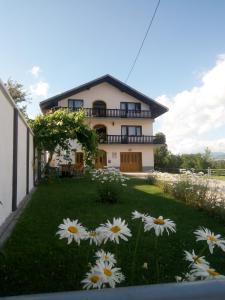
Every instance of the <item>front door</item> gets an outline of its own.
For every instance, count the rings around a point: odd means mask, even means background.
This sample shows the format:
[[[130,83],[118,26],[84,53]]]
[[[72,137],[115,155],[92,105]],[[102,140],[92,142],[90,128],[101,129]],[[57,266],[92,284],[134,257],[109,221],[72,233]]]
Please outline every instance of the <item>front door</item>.
[[[96,155],[95,162],[95,168],[97,169],[101,169],[105,167],[106,165],[107,167],[107,153],[103,150],[98,150],[97,157]]]

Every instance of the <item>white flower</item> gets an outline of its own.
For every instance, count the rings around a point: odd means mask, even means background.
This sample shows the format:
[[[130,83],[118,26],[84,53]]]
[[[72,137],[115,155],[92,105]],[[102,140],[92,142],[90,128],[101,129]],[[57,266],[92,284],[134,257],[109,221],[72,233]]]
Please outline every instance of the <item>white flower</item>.
[[[197,264],[206,265],[206,266],[210,264],[206,261],[204,256],[200,256],[200,257],[196,254],[195,253],[193,249],[191,254],[190,252],[189,252],[185,250],[184,253],[185,251],[185,260],[191,262],[191,266],[193,264]]]
[[[114,288],[116,284],[121,282],[125,279],[124,275],[119,271],[121,270],[120,268],[116,268],[110,263],[104,263],[103,261],[99,261],[96,266],[96,268],[100,273],[104,284],[109,284],[110,287]]]
[[[144,219],[149,215],[141,213],[135,210],[135,211],[132,212],[132,219],[142,219],[142,221],[146,220]]]
[[[106,263],[106,262],[111,264],[114,265],[116,264],[116,260],[114,254],[113,254],[109,252],[105,252],[105,251],[101,249],[102,250],[97,251],[95,255],[97,259],[97,262],[102,261],[105,263]]]
[[[208,229],[203,227],[202,228],[200,227],[199,229],[194,232],[194,233],[196,236],[196,240],[199,241],[203,240],[207,241],[208,247],[209,245],[209,250],[212,255],[213,252],[213,248],[214,250],[215,245],[222,249],[224,252],[225,250],[225,240],[223,239],[221,239],[221,235],[219,234],[216,235]]]
[[[88,233],[87,231],[87,239],[89,239],[90,243],[91,246],[93,242],[95,244],[97,245],[100,245],[102,241],[102,237],[101,232],[98,227],[97,229],[89,231]]]
[[[225,276],[224,276],[219,273],[214,269],[209,266],[202,265],[196,264],[195,264],[190,272],[194,277],[204,279],[220,279],[225,278]]]
[[[91,268],[90,272],[87,272],[86,274],[86,278],[80,282],[84,284],[83,288],[85,289],[96,288],[100,289],[102,287],[103,283],[103,279],[99,270],[97,269],[99,268],[93,267],[95,268]]]
[[[151,217],[149,216],[144,219],[145,225],[144,224],[144,229],[145,231],[149,231],[154,228],[156,236],[162,235],[164,231],[165,229],[166,231],[169,236],[169,231],[174,232],[176,232],[176,226],[174,222],[169,219],[163,219],[162,215],[157,218]]]
[[[68,240],[68,244],[70,244],[73,240],[78,243],[79,246],[80,244],[80,240],[85,239],[86,239],[87,233],[86,229],[79,223],[78,224],[78,220],[73,220],[71,221],[68,217],[67,219],[63,219],[63,221],[64,223],[59,225],[58,227],[60,230],[55,233],[60,235],[59,239],[67,238]]]
[[[145,261],[142,267],[142,268],[147,270],[148,268],[148,263],[146,262]]]
[[[131,237],[132,235],[129,228],[128,227],[126,223],[125,225],[125,220],[122,221],[121,218],[113,218],[113,223],[112,223],[108,220],[106,224],[102,224],[100,228],[104,241],[105,244],[108,240],[110,240],[119,244],[119,238],[120,238],[126,241],[128,240],[127,237]]]

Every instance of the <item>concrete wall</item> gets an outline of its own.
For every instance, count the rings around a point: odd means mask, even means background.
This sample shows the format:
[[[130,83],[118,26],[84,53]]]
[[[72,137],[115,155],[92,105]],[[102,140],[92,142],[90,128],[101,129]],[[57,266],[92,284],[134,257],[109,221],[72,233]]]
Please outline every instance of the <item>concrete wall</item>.
[[[12,99],[1,81],[0,82],[0,155],[1,159],[0,174],[0,200],[2,204],[0,207],[0,225],[2,225],[7,218],[17,207],[27,194],[32,190],[33,186],[33,134],[31,130],[28,126],[22,115],[18,110]]]

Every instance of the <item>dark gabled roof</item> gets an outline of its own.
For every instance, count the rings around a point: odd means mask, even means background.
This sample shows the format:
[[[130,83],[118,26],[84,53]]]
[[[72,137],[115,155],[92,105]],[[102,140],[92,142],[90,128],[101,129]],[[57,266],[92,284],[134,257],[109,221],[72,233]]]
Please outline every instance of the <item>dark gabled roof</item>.
[[[56,106],[58,106],[58,101],[63,99],[74,95],[80,92],[91,88],[102,83],[106,82],[112,85],[117,88],[121,91],[124,92],[149,105],[150,109],[152,113],[152,118],[155,118],[159,116],[168,111],[168,108],[143,94],[131,87],[119,80],[107,74],[103,76],[86,83],[62,93],[47,99],[41,102],[40,103],[41,110],[44,111]]]

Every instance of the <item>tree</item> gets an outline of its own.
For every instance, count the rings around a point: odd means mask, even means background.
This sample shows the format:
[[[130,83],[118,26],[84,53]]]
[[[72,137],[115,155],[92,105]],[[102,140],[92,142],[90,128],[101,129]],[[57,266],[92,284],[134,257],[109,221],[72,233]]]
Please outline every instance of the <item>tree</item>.
[[[71,148],[70,144],[70,140],[76,139],[81,145],[85,155],[85,162],[90,165],[94,156],[96,152],[97,146],[97,137],[95,132],[96,131],[92,129],[84,122],[85,118],[85,113],[81,110],[77,112],[71,112],[61,109],[63,110],[58,110],[52,113],[37,116],[34,120],[29,121],[31,127],[34,133],[34,142],[37,149],[39,158],[38,159],[40,163],[40,156],[43,151],[49,151],[49,156],[46,168],[48,169],[50,163],[54,154],[59,150],[68,150]]]
[[[6,86],[10,95],[26,118],[27,118],[26,110],[28,102],[30,101],[29,96],[29,95],[25,90],[22,84],[18,83],[19,82],[12,80],[10,77],[7,81]]]
[[[168,161],[168,155],[169,153],[167,148],[166,139],[166,135],[160,132],[155,135],[154,142],[156,144],[164,144],[161,146],[156,148],[154,152],[154,160],[155,168],[158,169],[164,169],[167,167]]]

